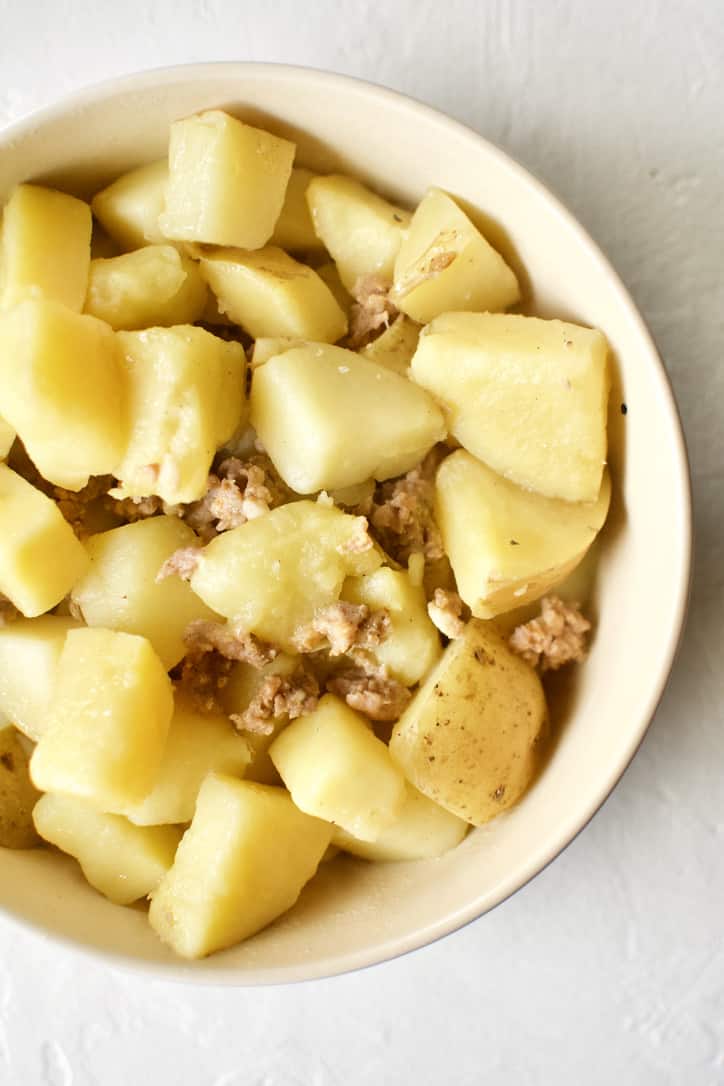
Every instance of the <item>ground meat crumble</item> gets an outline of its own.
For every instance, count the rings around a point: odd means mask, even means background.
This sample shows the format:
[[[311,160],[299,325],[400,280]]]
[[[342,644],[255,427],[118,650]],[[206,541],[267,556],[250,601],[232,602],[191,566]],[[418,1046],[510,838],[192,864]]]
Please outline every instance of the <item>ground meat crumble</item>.
[[[207,542],[217,534],[239,526],[266,513],[273,507],[289,499],[289,495],[268,458],[260,454],[245,461],[235,457],[226,457],[209,477],[207,493],[199,501],[189,504],[184,513],[184,520]]]
[[[365,516],[357,516],[351,532],[347,539],[336,548],[340,554],[358,554],[363,553],[371,549],[374,545],[374,541],[369,534],[369,522]]]
[[[440,588],[435,588],[433,598],[427,605],[428,614],[432,622],[442,634],[452,640],[461,637],[465,629],[466,624],[463,617],[464,605],[459,595],[455,592]]]
[[[319,695],[319,687],[317,679],[301,665],[290,676],[268,675],[264,677],[253,699],[241,714],[231,714],[230,719],[239,731],[255,734],[268,735],[274,731],[274,722],[283,719],[293,720],[316,709]]]
[[[392,722],[398,719],[412,698],[412,692],[401,683],[389,677],[383,668],[372,669],[366,666],[356,666],[342,670],[327,681],[327,689],[342,698],[352,708],[364,714],[374,721]]]
[[[371,613],[368,605],[340,601],[318,609],[310,623],[299,628],[292,637],[295,647],[299,653],[311,653],[327,647],[332,658],[349,652],[355,646],[361,648],[371,648],[381,644],[388,634],[390,625],[389,613],[383,609]]]
[[[542,599],[540,616],[516,628],[511,635],[509,641],[510,647],[528,663],[544,672],[548,670],[555,670],[572,662],[582,662],[586,655],[586,634],[591,630],[591,624],[582,614],[577,604],[567,604],[557,597],[553,596]]]
[[[256,668],[260,669],[273,660],[279,653],[279,648],[262,640],[235,623],[225,623],[198,619],[189,624],[183,636],[191,657],[214,652],[218,653],[227,660],[245,662]]]
[[[230,673],[234,663],[217,652],[197,653],[193,653],[186,656],[172,674],[177,680],[180,687],[186,692],[195,708],[203,714],[224,713],[224,709],[220,702],[219,693],[228,683]]]
[[[421,463],[401,477],[383,482],[376,487],[368,513],[371,529],[385,551],[402,564],[406,564],[411,554],[421,552],[428,561],[440,559],[444,553],[440,533],[434,518],[434,475],[441,458],[441,453],[436,447]]]
[[[350,308],[349,331],[346,343],[350,349],[356,350],[372,340],[375,335],[388,327],[398,312],[389,296],[391,282],[378,275],[365,275],[357,279],[351,291],[354,300]]]
[[[155,578],[157,584],[171,576],[177,576],[186,582],[190,580],[197,567],[202,548],[195,545],[178,549],[170,555],[161,566]]]

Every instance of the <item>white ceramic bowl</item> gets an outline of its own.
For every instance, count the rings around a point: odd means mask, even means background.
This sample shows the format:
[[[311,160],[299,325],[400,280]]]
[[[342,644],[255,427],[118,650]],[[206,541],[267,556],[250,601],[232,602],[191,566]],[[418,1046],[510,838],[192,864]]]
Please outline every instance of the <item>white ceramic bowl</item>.
[[[687,461],[679,420],[666,375],[645,325],[618,277],[583,229],[538,181],[475,133],[431,109],[388,90],[343,77],[298,68],[241,63],[190,66],[149,72],[93,87],[0,133],[0,199],[19,180],[45,180],[84,195],[126,169],[164,154],[170,121],[201,109],[219,106],[299,142],[299,160],[315,169],[350,171],[399,201],[413,205],[431,183],[442,187],[471,204],[489,236],[523,272],[528,308],[542,315],[563,317],[603,328],[612,346],[615,371],[610,428],[611,456],[615,496],[602,550],[596,596],[597,629],[591,658],[576,674],[555,748],[542,775],[514,810],[474,833],[457,849],[438,860],[411,864],[370,865],[345,859],[326,866],[289,915],[240,946],[190,966],[179,961],[156,940],[142,911],[112,906],[86,886],[71,861],[43,852],[0,851],[0,906],[9,917],[113,963],[137,966],[158,977],[233,984],[284,982],[329,975],[376,963],[429,943],[486,912],[522,886],[562,850],[605,800],[640,744],[666,683],[683,623],[689,580],[691,521]]]

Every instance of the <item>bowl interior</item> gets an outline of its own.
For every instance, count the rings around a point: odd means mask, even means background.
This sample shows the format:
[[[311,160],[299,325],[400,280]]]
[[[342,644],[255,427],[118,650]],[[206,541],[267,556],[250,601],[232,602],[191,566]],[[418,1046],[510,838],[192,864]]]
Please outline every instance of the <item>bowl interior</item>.
[[[388,91],[348,79],[300,69],[242,64],[197,66],[149,73],[95,88],[0,134],[0,199],[20,180],[43,180],[85,195],[123,170],[164,154],[170,120],[216,105],[298,141],[298,160],[316,169],[350,171],[399,201],[412,204],[434,183],[465,201],[491,238],[523,274],[528,310],[602,327],[612,345],[615,367],[610,433],[615,499],[601,552],[595,604],[598,625],[592,654],[568,693],[559,735],[544,772],[515,810],[471,834],[459,848],[438,860],[409,864],[369,865],[344,858],[326,866],[288,915],[243,945],[191,966],[180,963],[155,939],[141,910],[114,907],[86,887],[71,861],[46,853],[0,851],[0,908],[57,937],[165,975],[233,984],[283,981],[325,975],[378,961],[431,941],[497,904],[536,873],[573,837],[604,799],[634,753],[664,686],[682,622],[688,583],[690,517],[686,458],[671,392],[652,343],[627,293],[589,238],[540,183],[476,135],[434,111]]]

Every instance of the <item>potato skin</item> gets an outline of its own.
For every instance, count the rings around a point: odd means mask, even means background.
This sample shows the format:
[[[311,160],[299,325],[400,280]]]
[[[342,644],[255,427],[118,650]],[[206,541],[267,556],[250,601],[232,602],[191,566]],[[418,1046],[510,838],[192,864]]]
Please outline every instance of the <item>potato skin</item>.
[[[536,748],[547,720],[545,696],[538,674],[510,651],[498,632],[488,623],[473,619],[460,639],[450,643],[443,656],[396,725],[390,743],[390,754],[416,788],[441,806],[476,826],[487,822],[517,802],[529,784],[536,770]]]
[[[38,845],[40,841],[33,824],[32,810],[40,794],[31,783],[28,767],[28,756],[13,727],[0,727],[0,848],[25,849]]]

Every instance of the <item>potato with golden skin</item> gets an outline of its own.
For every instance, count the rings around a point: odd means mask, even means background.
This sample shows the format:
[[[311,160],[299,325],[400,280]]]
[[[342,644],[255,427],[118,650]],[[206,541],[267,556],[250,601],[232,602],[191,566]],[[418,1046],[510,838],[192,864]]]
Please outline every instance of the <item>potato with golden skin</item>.
[[[32,811],[39,794],[31,782],[28,765],[28,755],[13,727],[0,727],[0,848],[24,849],[33,847],[40,842],[33,824]]]

